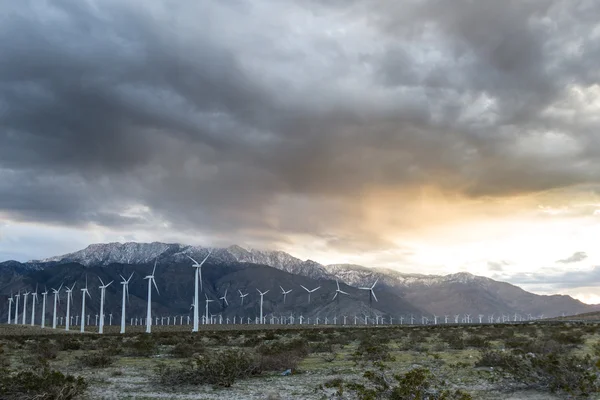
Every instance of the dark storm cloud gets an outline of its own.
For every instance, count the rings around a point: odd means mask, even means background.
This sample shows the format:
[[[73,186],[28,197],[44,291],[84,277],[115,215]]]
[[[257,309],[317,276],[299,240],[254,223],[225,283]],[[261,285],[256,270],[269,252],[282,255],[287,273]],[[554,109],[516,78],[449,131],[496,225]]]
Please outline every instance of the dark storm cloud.
[[[569,257],[565,259],[558,260],[557,263],[567,264],[572,263],[576,263],[584,260],[588,257],[586,253],[579,251],[581,252],[576,252]]]
[[[599,163],[589,116],[574,105],[568,84],[586,86],[597,81],[600,47],[590,32],[600,18],[600,6],[592,1],[568,5],[564,2],[426,1],[393,5],[388,2],[202,2],[84,2],[64,0],[46,4],[34,1],[10,2],[0,6],[0,182],[0,210],[15,218],[77,225],[91,222],[108,226],[132,226],[166,221],[178,229],[210,229],[222,234],[247,229],[266,236],[269,232],[318,233],[362,215],[355,202],[372,187],[403,188],[426,183],[472,195],[508,195],[598,181]],[[335,245],[366,237],[359,229],[347,238],[335,235]],[[547,110],[553,107],[582,114],[572,119]],[[125,212],[137,205],[147,206],[149,215]],[[552,126],[559,138],[573,146],[543,135]],[[382,246],[381,239],[373,238],[374,246]]]

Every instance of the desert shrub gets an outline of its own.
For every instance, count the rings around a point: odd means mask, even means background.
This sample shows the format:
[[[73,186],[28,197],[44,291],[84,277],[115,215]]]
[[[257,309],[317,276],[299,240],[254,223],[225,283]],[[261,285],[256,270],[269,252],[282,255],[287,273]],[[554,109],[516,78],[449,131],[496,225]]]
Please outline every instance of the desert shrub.
[[[600,342],[597,342],[593,344],[591,348],[592,348],[592,354],[596,357],[600,357]]]
[[[314,330],[307,330],[303,332],[303,335],[304,339],[310,342],[320,342],[322,339],[321,332]]]
[[[194,359],[187,362],[183,363],[178,367],[172,367],[161,364],[157,367],[155,376],[159,384],[170,386],[177,386],[183,384],[196,385],[211,384],[216,386],[229,387],[238,379],[245,378],[260,373],[255,356],[252,354],[241,350],[231,349],[226,349],[228,350],[212,352],[194,357]]]
[[[5,350],[5,346],[4,343],[0,343],[0,369],[6,368],[10,366],[10,360],[7,355]]]
[[[80,350],[82,346],[81,342],[76,338],[71,336],[65,335],[57,338],[57,345],[59,350],[62,351],[67,351]]]
[[[309,351],[308,343],[303,339],[295,339],[287,341],[278,341],[263,344],[257,348],[258,357],[257,358],[258,366],[260,370],[272,370],[295,369],[300,361],[301,360],[308,355]]]
[[[404,374],[394,376],[393,380],[386,376],[384,372],[366,371],[363,376],[365,383],[351,382],[347,382],[339,378],[328,381],[323,386],[327,388],[331,388],[336,389],[337,396],[340,397],[347,391],[360,400],[374,400],[378,399],[401,400],[472,400],[472,397],[466,392],[459,390],[452,391],[442,388],[446,385],[434,376],[428,369],[420,368],[416,368]]]
[[[393,361],[394,357],[390,353],[389,345],[379,342],[374,336],[366,335],[360,340],[355,353],[351,356],[355,362],[364,361],[380,362]]]
[[[137,337],[137,339],[129,342],[127,342],[128,348],[127,350],[128,354],[133,356],[148,357],[156,354],[158,350],[157,342],[149,335],[142,335]]]
[[[568,332],[553,332],[550,336],[550,338],[560,344],[567,345],[581,345],[585,343],[584,334],[581,330],[572,330]]]
[[[490,347],[490,343],[488,339],[486,337],[477,335],[472,335],[463,340],[466,347],[480,348],[485,349]]]
[[[204,347],[203,347],[186,342],[179,342],[174,345],[170,351],[171,355],[177,358],[187,358],[191,357],[195,354],[204,352]]]
[[[77,361],[80,365],[91,368],[105,368],[111,366],[115,361],[114,357],[104,350],[99,352],[90,352],[77,358]]]
[[[475,365],[479,366],[498,367],[512,375],[515,380],[537,389],[554,391],[560,391],[575,395],[587,395],[591,393],[597,393],[600,389],[598,378],[598,369],[589,356],[581,357],[565,354],[550,353],[546,354],[528,354],[524,355],[505,352],[489,351],[483,353]]]
[[[0,371],[0,398],[8,400],[26,399],[47,400],[66,400],[73,399],[83,394],[87,387],[87,383],[80,377],[77,378],[69,375],[65,375],[60,372],[45,368],[37,372],[31,370],[19,371],[11,371],[7,369]]]
[[[58,346],[54,343],[47,339],[42,339],[34,341],[30,345],[30,353],[43,360],[52,360],[57,358],[58,352]]]
[[[314,343],[310,343],[309,348],[311,353],[324,353],[331,352],[334,350],[333,345],[331,342],[312,342]]]
[[[450,349],[461,350],[466,347],[465,339],[463,335],[462,331],[454,329],[440,332],[439,336],[440,340],[441,340],[447,343]]]
[[[253,335],[248,337],[241,343],[242,348],[243,347],[255,347],[262,343],[263,341],[264,340],[257,335]]]

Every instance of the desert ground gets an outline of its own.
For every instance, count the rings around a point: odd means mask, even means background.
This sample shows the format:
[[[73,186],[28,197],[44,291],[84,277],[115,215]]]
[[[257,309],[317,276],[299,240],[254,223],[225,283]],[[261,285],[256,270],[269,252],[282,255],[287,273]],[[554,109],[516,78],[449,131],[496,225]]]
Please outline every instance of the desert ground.
[[[599,398],[600,335],[598,322],[567,322],[555,321],[517,324],[353,327],[329,326],[212,326],[197,333],[190,332],[189,326],[156,326],[152,334],[143,334],[143,327],[129,327],[126,335],[119,335],[117,326],[106,327],[104,335],[16,325],[0,325],[0,399],[276,399],[490,399],[550,399]]]

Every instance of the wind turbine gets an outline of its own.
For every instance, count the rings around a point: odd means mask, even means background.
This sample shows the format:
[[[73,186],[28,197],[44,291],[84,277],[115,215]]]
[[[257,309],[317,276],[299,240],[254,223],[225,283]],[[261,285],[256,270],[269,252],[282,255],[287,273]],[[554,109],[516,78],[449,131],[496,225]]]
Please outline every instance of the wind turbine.
[[[348,293],[341,290],[339,284],[338,280],[336,280],[336,282],[337,288],[333,298],[331,299],[334,300],[335,300],[339,293],[340,294],[348,295]],[[338,301],[339,303],[339,299],[338,297]]]
[[[158,288],[156,284],[154,275],[157,263],[157,259],[155,261],[154,267],[151,275],[146,276],[144,279],[148,279],[148,301],[147,306],[146,329],[146,333],[151,333],[152,318],[151,313],[151,292],[153,283],[156,289],[158,295],[160,294]]]
[[[213,249],[211,249],[208,254],[201,263],[199,263],[191,257],[187,256],[195,263],[191,266],[195,268],[194,280],[195,280],[194,310],[193,323],[193,328],[192,332],[198,332],[199,326],[199,293],[198,288],[200,285],[200,292],[202,290],[201,267],[210,255]]]
[[[103,333],[104,319],[104,309],[105,295],[105,291],[108,286],[114,282],[112,281],[107,284],[103,284],[105,283],[99,278],[98,278],[100,281],[102,285],[98,287],[101,289],[100,314],[100,318],[99,327],[98,333],[101,334]]]
[[[66,319],[65,326],[65,330],[69,332],[70,322],[70,302],[72,298],[72,291],[76,285],[76,281],[70,289],[67,285],[67,288],[66,286],[67,300]]]
[[[12,292],[11,295],[8,299],[9,304],[8,317],[8,324],[11,324],[12,305],[14,301]]]
[[[372,307],[372,300],[374,297],[375,301],[378,301],[373,290],[378,281],[378,278],[371,287],[359,287],[359,289],[364,290],[368,290],[369,292],[370,307]]]
[[[204,323],[207,324],[208,324],[209,314],[209,303],[215,300],[210,300],[206,294],[205,292],[206,304],[206,313]]]
[[[264,324],[263,315],[263,296],[269,292],[269,290],[265,291],[264,293],[257,289],[255,289],[259,292],[260,296],[260,324]]]
[[[225,306],[229,306],[228,302],[226,298],[227,293],[228,289],[226,289],[224,295],[218,299],[223,300],[222,303],[222,308],[225,309]]]
[[[18,310],[19,306],[20,290],[19,290],[17,295],[15,296],[16,298],[15,309],[14,324],[18,324]]]
[[[302,288],[308,292],[308,304],[310,304],[311,294],[320,288],[320,286],[317,287],[311,290],[308,289],[302,285],[300,285]]]
[[[129,278],[125,279],[122,275],[120,275],[123,280],[121,283],[123,286],[122,308],[121,319],[121,325],[120,332],[121,334],[125,333],[125,317],[126,319],[125,313],[126,309],[125,305],[126,299],[127,297],[127,302],[129,302],[129,295],[128,284],[132,277],[134,273],[132,272]]]
[[[44,292],[42,292],[43,300],[42,309],[41,328],[45,328],[45,320],[46,302],[47,295],[48,293],[47,289],[46,287]]]
[[[294,289],[291,289],[287,291],[284,290],[282,286],[279,287],[281,288],[284,299],[284,305],[286,302],[286,298],[287,294],[288,294]]]
[[[59,303],[59,293],[61,288],[62,288],[63,285],[62,282],[58,290],[53,288],[54,300],[53,320],[53,324],[52,328],[55,329],[56,329],[57,321],[57,300]]]
[[[26,313],[27,299],[30,292],[24,292],[23,297],[23,307],[22,320],[22,324],[25,325],[26,323]]]
[[[37,294],[38,289],[38,285],[36,283],[36,289],[34,293],[32,293],[32,303],[31,322],[31,326],[34,326],[35,318],[35,308],[38,297],[38,292]]]
[[[241,306],[243,306],[244,299],[249,293],[244,294],[240,291],[242,290],[238,290],[238,291],[240,294],[241,302]]]
[[[85,310],[86,294],[91,300],[91,296],[88,290],[87,279],[87,274],[86,277],[86,283],[85,287],[81,289],[82,293],[82,304],[81,319],[80,332],[84,333],[85,327]],[[88,316],[88,325],[89,323],[89,314]]]

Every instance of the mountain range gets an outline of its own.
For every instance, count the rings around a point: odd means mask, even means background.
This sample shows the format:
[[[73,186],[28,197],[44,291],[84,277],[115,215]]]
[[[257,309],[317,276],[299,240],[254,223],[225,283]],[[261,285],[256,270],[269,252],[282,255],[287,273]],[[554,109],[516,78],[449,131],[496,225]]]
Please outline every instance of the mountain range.
[[[238,317],[253,318],[258,314],[258,290],[269,290],[264,300],[264,314],[293,314],[306,317],[347,316],[374,314],[391,317],[430,315],[477,314],[551,316],[568,315],[599,310],[598,306],[585,304],[568,296],[559,295],[545,296],[530,293],[514,285],[467,273],[460,273],[442,276],[437,275],[406,274],[394,270],[371,268],[355,265],[323,265],[311,260],[301,260],[281,251],[248,250],[238,246],[214,249],[202,270],[204,294],[216,302],[211,303],[209,312],[221,314],[226,318]],[[201,260],[210,251],[204,247],[179,244],[129,242],[93,244],[80,251],[50,258],[22,263],[11,261],[0,263],[0,294],[6,296],[24,290],[34,290],[35,286],[52,288],[64,283],[82,288],[87,278],[93,295],[98,285],[97,276],[106,282],[115,281],[107,290],[106,305],[117,314],[120,310],[121,288],[119,275],[127,276],[134,271],[134,278],[130,285],[130,302],[127,313],[132,317],[145,315],[147,284],[140,278],[147,275],[156,261],[158,265],[156,275],[160,296],[153,295],[153,312],[157,315],[189,315],[193,292],[193,278],[190,257]],[[376,301],[369,302],[369,292],[357,288],[370,286],[376,281]],[[348,293],[332,301],[336,287],[335,279],[340,281],[340,289]],[[99,309],[98,295],[88,303],[92,314]],[[0,303],[0,319],[7,314],[7,300]],[[320,286],[312,295],[309,305],[307,292],[301,286],[311,289]],[[280,286],[291,291],[284,304]],[[81,291],[75,290],[74,307],[79,304]],[[242,306],[238,290],[249,294]],[[229,305],[218,299],[226,293]],[[201,300],[201,315],[205,310]]]

